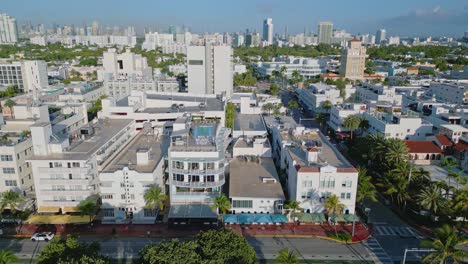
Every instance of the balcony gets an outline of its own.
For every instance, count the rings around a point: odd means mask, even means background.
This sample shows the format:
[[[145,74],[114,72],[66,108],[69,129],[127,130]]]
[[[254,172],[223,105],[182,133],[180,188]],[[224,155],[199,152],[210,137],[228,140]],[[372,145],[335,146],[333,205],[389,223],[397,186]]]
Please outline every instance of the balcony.
[[[225,181],[224,175],[223,177],[220,177],[218,181],[212,182],[192,182],[176,181],[172,181],[172,185],[174,185],[178,187],[182,187],[199,188],[207,188],[216,187],[224,185]]]
[[[224,166],[223,168],[210,170],[209,169],[205,170],[189,170],[172,168],[172,173],[182,174],[186,174],[203,175],[215,175],[219,174],[224,173]]]
[[[65,179],[66,178],[58,179],[44,178],[40,178],[39,181],[40,184],[60,185],[67,185],[71,184],[80,185],[87,185],[90,183],[90,179],[85,178]]]
[[[39,173],[46,173],[44,174],[50,173],[54,173],[73,174],[87,174],[90,170],[90,168],[82,167],[70,167],[72,168],[64,167],[56,167],[52,168],[46,167],[40,167],[39,169],[38,167]]]
[[[42,189],[44,190],[40,190],[40,194],[43,195],[80,195],[87,196],[91,194],[94,190],[90,189],[72,190],[58,190]]]

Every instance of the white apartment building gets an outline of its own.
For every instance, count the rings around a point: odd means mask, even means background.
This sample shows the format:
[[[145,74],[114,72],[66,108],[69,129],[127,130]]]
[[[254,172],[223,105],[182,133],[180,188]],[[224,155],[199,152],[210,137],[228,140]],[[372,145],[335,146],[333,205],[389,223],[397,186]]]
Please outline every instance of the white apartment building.
[[[33,154],[31,138],[25,137],[19,133],[4,133],[5,139],[0,142],[0,193],[2,193],[11,190],[21,193],[26,199],[31,199],[35,198],[35,194],[33,177],[30,165],[27,161]]]
[[[118,100],[112,97],[106,98],[102,100],[102,111],[98,113],[98,117],[107,117],[113,119],[128,119],[137,121],[135,126],[137,130],[142,129],[144,122],[150,122],[153,127],[171,127],[177,118],[184,116],[186,114],[190,114],[193,118],[217,120],[221,123],[225,123],[225,113],[224,108],[225,102],[213,95],[207,95],[203,96],[186,93],[180,93],[176,94],[170,93],[159,93],[139,91],[133,91],[131,95]]]
[[[457,143],[458,143],[461,138],[466,138],[468,135],[468,129],[465,127],[460,125],[452,124],[444,124],[439,126],[439,133],[443,135],[446,135],[452,142]]]
[[[329,101],[333,105],[342,103],[344,99],[340,96],[340,92],[337,88],[321,83],[316,83],[306,88],[300,89],[296,89],[296,92],[299,102],[304,108],[313,113],[317,113],[326,111],[322,107],[325,101]]]
[[[332,44],[333,24],[334,23],[328,22],[320,22],[318,26],[318,31],[317,29],[318,35],[318,43],[321,44],[321,43],[326,44]]]
[[[3,44],[14,44],[18,42],[18,36],[16,19],[4,13],[3,13],[1,14],[0,15],[0,45]]]
[[[68,36],[54,35],[50,35],[46,37],[48,43],[61,43],[66,46],[73,47],[77,45],[89,46],[96,45],[100,47],[110,47],[114,46],[125,47],[129,47],[134,48],[137,43],[136,36],[130,36],[126,35],[122,36],[118,35],[100,35],[94,36],[84,35]]]
[[[433,125],[427,122],[416,114],[410,111],[406,114],[393,114],[371,110],[363,113],[363,117],[367,119],[369,123],[369,128],[367,132],[369,134],[379,133],[386,138],[397,138],[403,140],[425,140],[429,136],[433,136]]]
[[[60,94],[58,97],[60,102],[72,102],[76,103],[85,102],[92,102],[107,94],[104,86],[95,86],[85,83],[79,83],[77,84],[71,84],[66,87],[66,93]]]
[[[154,50],[158,47],[166,46],[168,45],[172,45],[175,43],[173,34],[160,33],[156,32],[145,33],[145,39],[143,43],[142,44],[142,49],[147,50]]]
[[[126,223],[131,220],[134,223],[146,223],[151,224],[155,222],[158,210],[146,209],[144,195],[148,188],[155,185],[160,187],[163,192],[165,191],[164,172],[164,158],[167,153],[169,139],[158,130],[148,129],[137,134],[125,148],[121,151],[111,160],[107,164],[99,174],[100,195],[102,200],[101,212],[104,223]]]
[[[225,154],[226,148],[229,142],[229,131],[219,123],[205,120],[195,120],[189,116],[184,118],[179,118],[174,124],[168,152],[168,179],[171,207],[169,218],[170,221],[178,221],[184,219],[216,219],[216,214],[210,207],[216,197],[221,194],[222,187],[225,183],[225,169],[227,165]]]
[[[207,42],[205,46],[189,46],[187,50],[187,63],[188,67],[187,71],[188,77],[188,92],[201,95],[206,94],[225,94],[225,96],[229,98],[231,96],[233,88],[233,81],[232,48],[228,46],[215,46]]]
[[[363,103],[367,104],[368,108],[372,105],[379,103],[388,103],[397,106],[401,106],[402,100],[402,94],[397,94],[395,88],[393,87],[384,86],[376,84],[368,83],[363,83],[363,84],[356,86],[356,100]]]
[[[458,83],[452,82],[454,83],[431,82],[429,87],[429,91],[430,95],[435,96],[436,99],[443,102],[456,104],[460,105],[464,105],[468,104],[468,83]]]
[[[125,80],[131,77],[137,78],[141,78],[152,79],[152,68],[148,66],[146,58],[141,55],[133,53],[129,48],[124,53],[118,54],[116,50],[112,48],[107,51],[103,53],[103,75],[109,74],[115,79],[121,79]]]
[[[11,87],[9,86],[16,87],[20,91],[26,93],[30,93],[35,90],[40,93],[43,89],[45,90],[48,86],[47,63],[44,61],[34,61],[8,62],[5,60],[0,62],[0,85]]]
[[[337,196],[344,205],[344,214],[354,214],[358,181],[358,172],[325,137],[321,132],[314,130],[309,130],[299,126],[293,129],[286,129],[280,126],[273,126],[271,130],[274,148],[273,153],[278,166],[286,171],[287,175],[287,186],[289,194],[289,198],[298,201],[306,213],[323,213],[325,210],[324,205],[327,198],[333,194]]]
[[[270,62],[257,62],[254,66],[259,73],[264,76],[273,76],[273,71],[280,71],[283,66],[286,67],[286,71],[284,73],[286,78],[290,79],[294,71],[298,71],[303,78],[308,79],[315,78],[321,74],[326,72],[327,59],[320,59],[297,57],[289,56],[287,57],[277,57],[274,61]]]
[[[84,199],[99,192],[98,172],[121,150],[130,139],[135,131],[132,127],[135,121],[120,119],[102,119],[94,121],[90,126],[80,128],[80,134],[72,140],[62,135],[54,134],[50,123],[42,122],[34,124],[31,128],[34,155],[27,160],[31,165],[34,178],[34,184],[36,192],[38,212],[60,212],[64,213],[76,211],[76,206]]]
[[[132,91],[164,92],[169,93],[178,93],[180,88],[180,84],[175,78],[165,79],[140,79],[132,77],[125,79],[120,79],[110,78],[107,75],[104,80],[104,88],[107,95],[117,98],[122,98],[131,94]]]
[[[344,131],[350,131],[344,127],[344,120],[349,116],[359,115],[363,114],[366,110],[366,105],[364,104],[352,103],[354,104],[343,104],[333,105],[330,109],[330,116],[327,122],[328,126],[332,129],[337,132]]]
[[[229,197],[231,199],[232,213],[268,213],[273,214],[278,213],[282,213],[285,197],[279,179],[274,162],[271,158],[260,158],[252,156],[239,156],[230,162]]]
[[[45,36],[37,35],[35,36],[31,36],[30,38],[30,42],[31,44],[43,46],[47,46],[48,42],[47,44],[47,38]]]

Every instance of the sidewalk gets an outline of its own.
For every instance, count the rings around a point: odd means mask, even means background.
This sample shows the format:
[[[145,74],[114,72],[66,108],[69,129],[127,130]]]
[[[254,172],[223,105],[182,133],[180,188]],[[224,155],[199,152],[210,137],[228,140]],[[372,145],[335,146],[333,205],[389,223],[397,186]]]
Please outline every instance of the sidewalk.
[[[76,225],[71,224],[61,225],[45,225],[25,224],[3,228],[4,235],[28,237],[37,232],[52,232],[60,236],[64,236],[70,234],[75,234],[80,236],[107,237],[113,236],[142,237],[158,237],[169,238],[195,236],[199,232],[210,228],[210,226],[185,226],[171,227],[164,223],[139,225],[137,224],[110,224]],[[331,234],[335,234],[335,230],[333,226],[326,223],[320,225],[316,224],[307,224],[299,225],[291,223],[287,223],[279,226],[269,225],[226,225],[225,228],[230,229],[244,236],[267,236],[300,237],[326,237]],[[371,235],[371,231],[362,224],[356,223],[355,228],[355,235],[352,239],[353,242],[358,242],[366,239]],[[345,232],[351,235],[352,229],[352,224],[340,224],[336,226],[337,232]]]

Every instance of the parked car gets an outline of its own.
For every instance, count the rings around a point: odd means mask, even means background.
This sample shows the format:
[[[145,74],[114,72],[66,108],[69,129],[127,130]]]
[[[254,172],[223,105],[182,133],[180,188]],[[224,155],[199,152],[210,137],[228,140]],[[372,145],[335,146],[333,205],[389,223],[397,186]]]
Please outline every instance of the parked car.
[[[31,239],[33,242],[38,241],[50,241],[54,236],[54,234],[50,232],[45,232],[41,233],[35,233],[31,238]]]

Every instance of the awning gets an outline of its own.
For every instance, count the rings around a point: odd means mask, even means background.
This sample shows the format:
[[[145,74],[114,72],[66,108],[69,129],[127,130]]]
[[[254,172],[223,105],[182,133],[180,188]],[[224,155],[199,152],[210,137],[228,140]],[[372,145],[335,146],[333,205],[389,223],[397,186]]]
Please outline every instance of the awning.
[[[68,224],[72,223],[77,224],[82,224],[89,223],[90,220],[88,216],[66,215],[34,215],[32,216],[26,220],[26,223],[39,224]]]
[[[273,214],[272,216],[271,214],[271,219],[273,223],[284,223],[288,222],[288,220],[286,216],[281,214]]]
[[[210,205],[206,204],[175,204],[171,206],[169,214],[169,218],[217,218],[217,216],[216,212],[212,209]]]
[[[359,217],[353,214],[346,214],[345,213],[344,218],[347,222],[358,222],[360,221]]]
[[[64,213],[70,213],[79,212],[77,208],[78,207],[64,207],[63,210]]]
[[[58,206],[39,206],[37,212],[42,213],[58,213],[60,211],[60,207]]]
[[[238,222],[241,224],[249,224],[254,222],[254,215],[248,214],[242,214],[238,215]]]
[[[256,217],[254,221],[256,223],[272,223],[271,217],[266,215],[259,215],[261,216]]]
[[[223,222],[226,223],[236,223],[238,222],[237,217],[236,215],[231,214],[227,214],[223,216]]]
[[[344,215],[337,215],[333,216],[333,213],[330,217],[333,222],[347,222],[347,221],[344,217]]]
[[[302,213],[297,215],[300,222],[311,223],[318,223],[323,222],[326,220],[324,215],[319,213]]]

